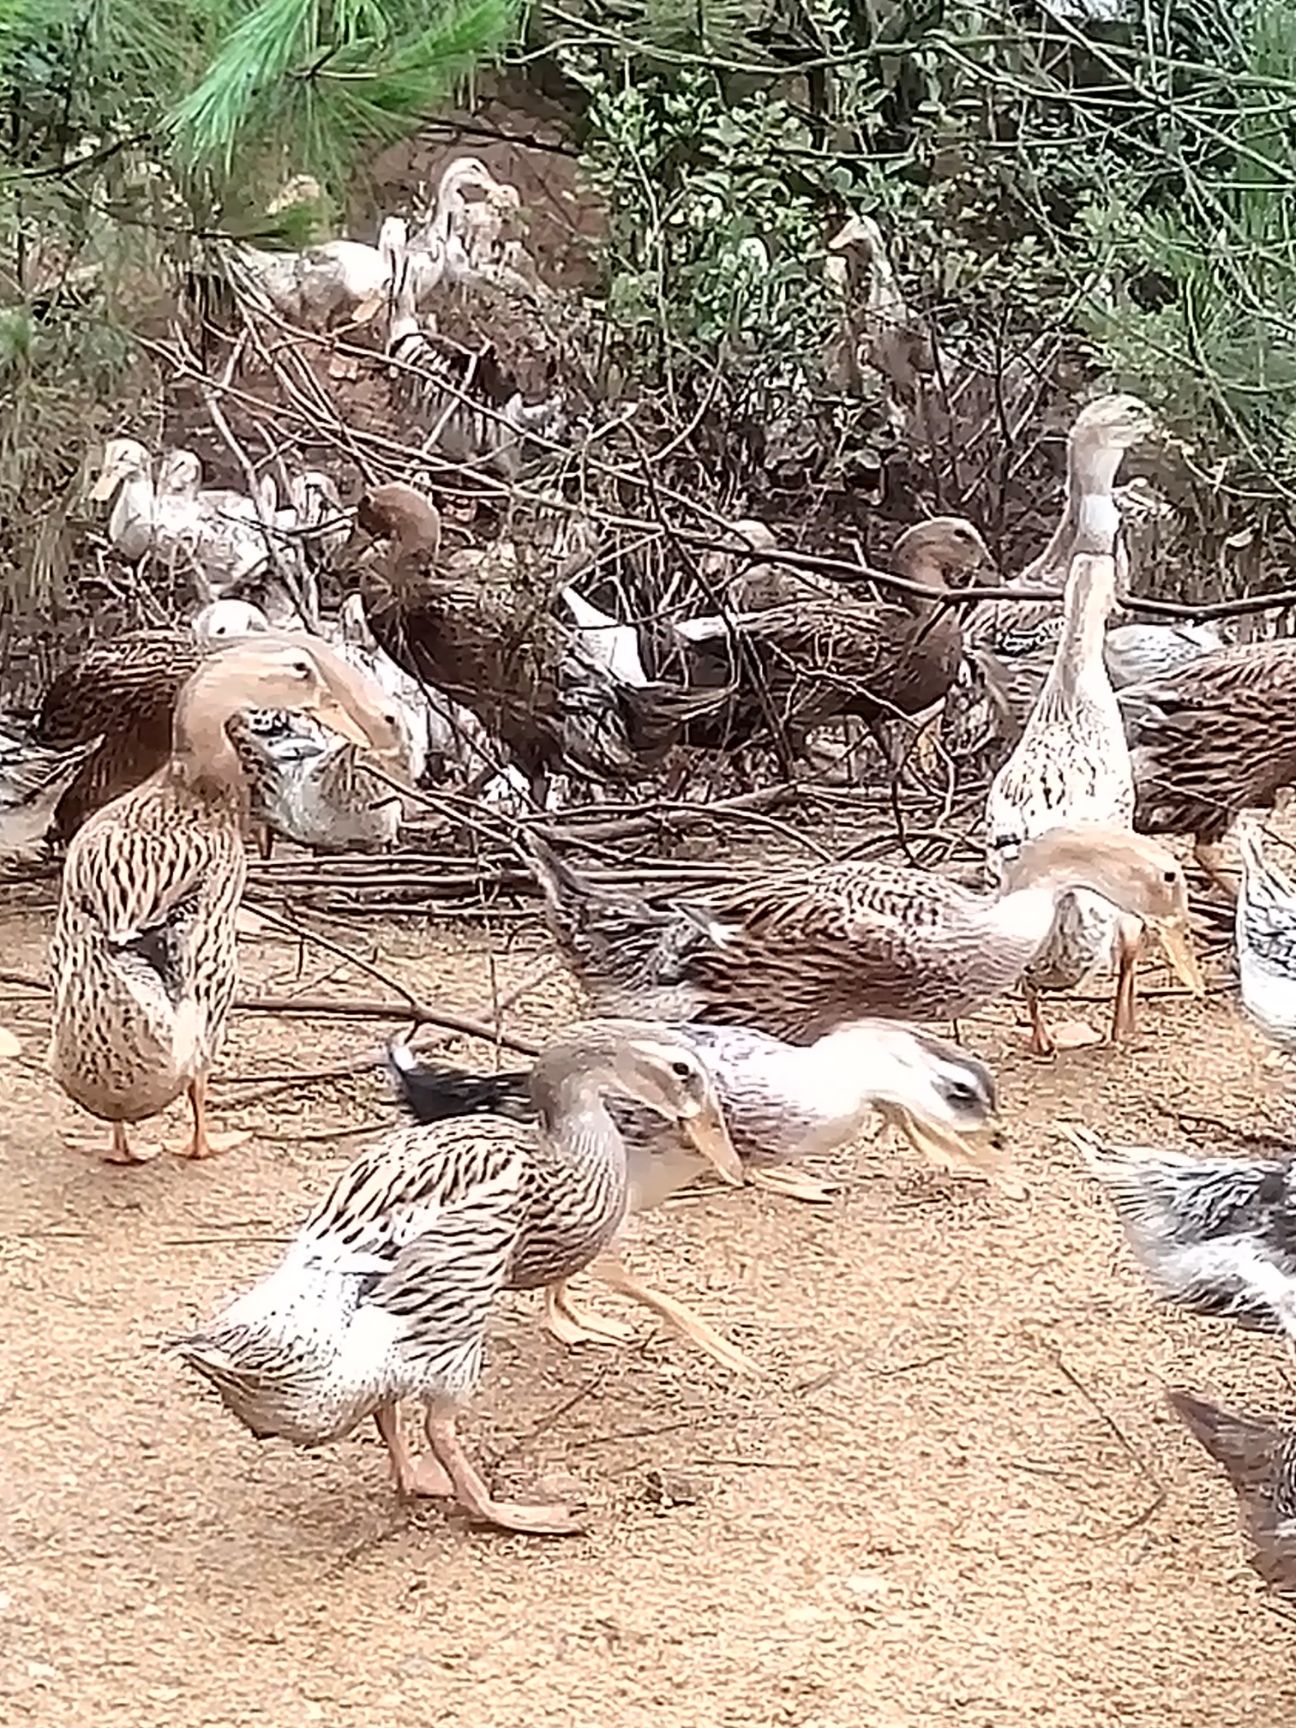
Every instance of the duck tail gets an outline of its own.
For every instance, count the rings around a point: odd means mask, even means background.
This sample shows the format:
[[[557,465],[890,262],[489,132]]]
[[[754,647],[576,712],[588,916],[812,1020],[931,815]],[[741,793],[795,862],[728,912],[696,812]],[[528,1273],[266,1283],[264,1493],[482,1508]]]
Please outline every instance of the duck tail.
[[[1287,1432],[1276,1421],[1229,1411],[1183,1389],[1170,1389],[1166,1396],[1170,1408],[1208,1454],[1224,1468],[1239,1493],[1258,1487],[1269,1477],[1274,1459],[1282,1447]]]
[[[1270,1419],[1233,1413],[1185,1391],[1173,1390],[1167,1394],[1171,1409],[1228,1477],[1252,1541],[1251,1565],[1274,1591],[1285,1596],[1296,1593],[1296,1431]]]
[[[1199,1313],[1230,1318],[1243,1325],[1270,1330],[1286,1323],[1296,1330],[1296,1242],[1293,1238],[1293,1189],[1288,1162],[1276,1159],[1205,1160],[1174,1151],[1108,1144],[1083,1129],[1070,1132],[1082,1152],[1091,1173],[1107,1190],[1136,1259],[1161,1297]]]
[[[399,1100],[409,1117],[421,1125],[473,1114],[490,1114],[522,1121],[533,1120],[535,1115],[529,1092],[529,1075],[525,1069],[493,1074],[477,1074],[444,1064],[417,1061],[406,1043],[394,1040],[388,1047],[388,1065]]]

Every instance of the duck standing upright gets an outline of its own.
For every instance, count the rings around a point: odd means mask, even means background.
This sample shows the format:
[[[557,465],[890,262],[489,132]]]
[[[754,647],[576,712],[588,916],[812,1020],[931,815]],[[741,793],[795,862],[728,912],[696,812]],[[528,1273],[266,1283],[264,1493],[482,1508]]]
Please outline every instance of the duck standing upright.
[[[397,736],[380,694],[318,640],[267,633],[206,657],[182,688],[176,705],[172,757],[146,781],[103,807],[79,829],[68,849],[50,956],[53,988],[51,1070],[58,1084],[80,1107],[112,1124],[110,1162],[140,1163],[125,1126],[155,1116],[187,1089],[194,1118],[188,1156],[201,1157],[218,1148],[206,1129],[206,1085],[234,992],[236,976],[236,915],[247,871],[243,840],[247,791],[226,724],[241,709],[269,707],[307,713],[356,742],[388,750]]]
[[[986,809],[988,867],[991,878],[1002,886],[1023,845],[1061,824],[1094,823],[1132,829],[1135,803],[1133,774],[1120,711],[1104,661],[1104,632],[1115,599],[1116,561],[1112,554],[1080,551],[1072,559],[1067,580],[1062,631],[1047,680],[1015,750],[991,783]],[[1042,989],[1072,989],[1103,961],[1115,959],[1119,974],[1111,1036],[1127,1035],[1134,1027],[1134,972],[1143,929],[1137,919],[1116,914],[1109,903],[1078,892],[1059,903],[1053,936],[1026,972],[1025,983],[1032,1024],[1031,1050],[1045,1056],[1058,1047],[1044,1021],[1038,997]],[[1090,1028],[1076,1028],[1075,1041],[1091,1042]]]

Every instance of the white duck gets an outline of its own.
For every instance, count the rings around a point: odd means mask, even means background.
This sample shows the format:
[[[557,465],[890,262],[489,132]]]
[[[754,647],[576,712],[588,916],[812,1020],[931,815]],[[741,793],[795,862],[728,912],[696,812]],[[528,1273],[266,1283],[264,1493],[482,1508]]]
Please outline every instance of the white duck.
[[[223,591],[249,578],[269,562],[269,547],[250,500],[239,494],[217,494],[221,502],[213,507],[188,480],[189,469],[178,463],[169,468],[165,486],[154,485],[151,458],[146,448],[134,439],[109,439],[104,448],[99,474],[89,492],[94,502],[113,501],[108,526],[109,539],[121,555],[134,564],[153,552],[170,564],[188,566],[206,600],[218,598]],[[230,509],[227,497],[239,499],[239,505]]]
[[[1001,890],[1006,886],[1011,865],[1025,844],[1055,827],[1094,824],[1132,830],[1135,805],[1132,765],[1119,707],[1104,662],[1104,632],[1115,599],[1116,561],[1110,553],[1077,552],[1071,561],[1064,605],[1063,629],[1046,683],[1014,752],[995,777],[986,802],[988,873]],[[1117,962],[1119,977],[1112,1031],[1114,1038],[1134,1029],[1134,970],[1142,934],[1142,923],[1092,894],[1078,890],[1059,901],[1053,936],[1024,976],[1032,1020],[1032,1051],[1048,1055],[1059,1047],[1058,1037],[1045,1026],[1039,1003],[1039,989],[1072,989],[1104,962]],[[1071,1025],[1063,1035],[1063,1043],[1093,1042],[1092,1028]]]

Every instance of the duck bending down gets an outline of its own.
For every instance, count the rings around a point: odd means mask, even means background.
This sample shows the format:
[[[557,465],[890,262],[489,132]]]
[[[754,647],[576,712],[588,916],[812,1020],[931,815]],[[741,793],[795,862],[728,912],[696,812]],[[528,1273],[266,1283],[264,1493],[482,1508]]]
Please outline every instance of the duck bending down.
[[[808,1043],[846,1022],[874,1016],[951,1022],[988,1005],[1015,987],[1051,932],[1060,898],[1084,887],[1156,929],[1175,973],[1197,994],[1204,988],[1188,930],[1187,890],[1180,864],[1165,848],[1125,830],[1091,826],[1057,829],[1025,844],[1006,869],[1000,894],[979,893],[940,875],[883,861],[788,869],[707,898],[654,904],[589,883],[535,836],[527,837],[534,868],[545,894],[548,926],[561,954],[600,1012],[641,1012],[665,1019],[745,1025],[796,1043]]]
[[[395,734],[381,695],[321,642],[269,633],[209,655],[185,683],[176,702],[171,756],[149,779],[96,812],[78,831],[68,849],[51,949],[53,1007],[50,1064],[56,1083],[84,1110],[112,1124],[111,1161],[141,1162],[125,1126],[156,1116],[186,1090],[194,1115],[188,1156],[203,1157],[216,1148],[206,1129],[206,1079],[219,1048],[236,981],[236,917],[245,879],[246,788],[226,724],[240,709],[272,707],[309,714],[341,735],[378,749],[391,749]]]
[[[726,701],[727,691],[692,692],[656,682],[640,687],[623,683],[602,666],[551,616],[549,590],[503,560],[460,570],[439,559],[440,516],[427,497],[406,484],[394,482],[369,489],[356,508],[356,536],[386,541],[384,552],[362,574],[362,589],[372,631],[386,652],[417,679],[432,685],[471,711],[490,735],[503,741],[523,771],[537,781],[546,771],[566,768],[615,780],[634,779],[659,765],[690,719]]]
[[[1296,1595],[1296,1430],[1271,1418],[1233,1413],[1186,1391],[1174,1390],[1167,1395],[1170,1407],[1209,1455],[1225,1470],[1237,1498],[1242,1521],[1253,1545],[1249,1563],[1273,1592],[1281,1596]]]
[[[1145,834],[1191,836],[1198,865],[1231,899],[1234,889],[1221,853],[1221,843],[1242,811],[1273,808],[1278,791],[1296,783],[1296,641],[1285,639],[1223,647],[1162,676],[1122,689],[1119,699],[1131,753],[1137,800],[1135,823]]]
[[[750,1181],[802,1200],[826,1202],[830,1188],[787,1166],[801,1157],[831,1152],[851,1142],[875,1111],[896,1126],[919,1151],[946,1170],[968,1164],[1018,1197],[1022,1192],[995,1154],[972,1144],[984,1138],[997,1147],[995,1082],[992,1072],[974,1056],[929,1034],[885,1021],[865,1021],[830,1032],[810,1047],[797,1047],[748,1028],[674,1023],[661,1029],[702,1061],[723,1108],[735,1149]],[[396,1043],[388,1051],[398,1093],[413,1118],[424,1123],[480,1113],[535,1120],[534,1071],[474,1075],[445,1065],[418,1064],[406,1046]],[[644,1110],[617,1105],[613,1109],[628,1149],[631,1217],[655,1208],[706,1170],[695,1150],[681,1139],[679,1125],[666,1123]],[[634,1278],[615,1243],[590,1267],[595,1278],[660,1315],[713,1357],[732,1368],[753,1372],[746,1358],[685,1306]],[[625,1328],[576,1310],[563,1280],[546,1291],[546,1325],[564,1343],[618,1341],[630,1335]]]
[[[501,1290],[546,1287],[579,1271],[598,1256],[622,1224],[629,1191],[625,1147],[607,1102],[613,1096],[632,1099],[680,1126],[701,1154],[731,1181],[741,1170],[706,1070],[693,1053],[659,1027],[623,1021],[576,1025],[542,1051],[531,1076],[537,1123],[477,1117],[399,1128],[354,1161],[306,1220],[277,1267],[200,1332],[176,1342],[181,1357],[212,1384],[229,1410],[260,1439],[276,1436],[310,1447],[342,1438],[371,1416],[387,1449],[400,1492],[451,1498],[472,1518],[524,1533],[561,1534],[581,1528],[569,1507],[497,1501],[468,1458],[456,1433],[456,1416],[481,1377],[486,1324]],[[404,1398],[422,1402],[430,1454],[415,1462],[402,1435],[398,1405]]]
[[[1014,752],[993,779],[986,802],[987,873],[1002,886],[1020,846],[1059,825],[1095,823],[1133,829],[1134,776],[1119,707],[1104,663],[1103,636],[1115,595],[1116,563],[1112,555],[1078,552],[1072,559],[1066,587],[1062,630],[1047,680]],[[1025,972],[1024,983],[1032,1024],[1031,1050],[1043,1056],[1057,1048],[1057,1038],[1045,1024],[1040,1005],[1041,990],[1072,990],[1103,962],[1114,963],[1118,973],[1111,1037],[1125,1036],[1134,1030],[1135,971],[1143,930],[1138,917],[1116,911],[1110,900],[1075,892],[1059,902],[1054,932]],[[1077,1028],[1073,1036],[1086,1043],[1094,1037],[1089,1028]]]
[[[1236,906],[1235,925],[1242,1003],[1249,1015],[1280,1050],[1296,1051],[1296,886],[1264,851],[1259,824],[1246,815],[1239,820],[1235,832],[1243,863],[1241,886]]]
[[[1071,1137],[1112,1201],[1136,1260],[1159,1297],[1202,1315],[1227,1317],[1250,1329],[1281,1330],[1296,1341],[1296,1181],[1290,1156],[1240,1156],[1209,1160],[1177,1151],[1110,1143],[1087,1130],[1071,1130]]]

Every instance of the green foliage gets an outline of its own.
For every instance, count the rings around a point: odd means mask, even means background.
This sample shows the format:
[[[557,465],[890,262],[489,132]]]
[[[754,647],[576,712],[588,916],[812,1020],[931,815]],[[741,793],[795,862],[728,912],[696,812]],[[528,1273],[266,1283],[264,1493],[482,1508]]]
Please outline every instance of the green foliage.
[[[262,0],[240,6],[234,1],[224,43],[196,86],[174,107],[170,118],[180,159],[187,169],[213,172],[225,182],[250,160],[280,159],[340,189],[365,148],[405,136],[485,58],[499,52],[512,38],[518,22],[518,0],[303,0]]]

